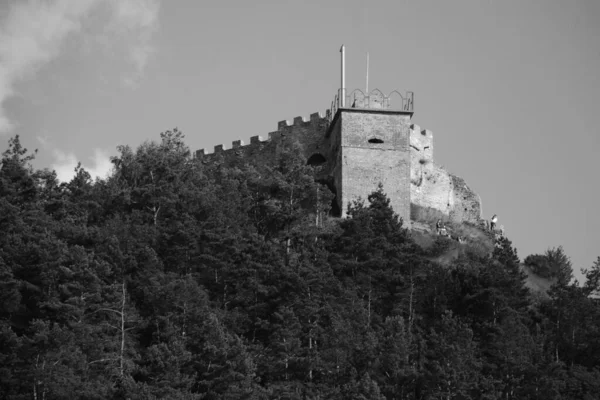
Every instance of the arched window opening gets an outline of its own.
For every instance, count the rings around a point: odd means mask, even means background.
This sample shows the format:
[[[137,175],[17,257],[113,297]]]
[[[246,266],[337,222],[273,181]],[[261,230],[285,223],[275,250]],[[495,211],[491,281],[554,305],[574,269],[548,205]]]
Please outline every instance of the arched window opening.
[[[378,138],[372,138],[367,141],[370,143],[375,144],[379,144],[384,143],[384,141]]]
[[[327,162],[326,158],[321,154],[319,153],[315,153],[309,157],[308,162],[307,160],[307,165],[316,166],[322,165],[323,164]]]

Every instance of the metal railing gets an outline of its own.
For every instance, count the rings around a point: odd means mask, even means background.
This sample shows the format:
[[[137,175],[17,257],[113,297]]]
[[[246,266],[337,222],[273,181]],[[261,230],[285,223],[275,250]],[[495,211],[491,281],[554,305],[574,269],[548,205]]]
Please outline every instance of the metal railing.
[[[398,91],[394,90],[387,95],[378,89],[374,89],[366,94],[361,89],[355,89],[345,96],[345,108],[375,109],[379,109],[391,111],[400,111],[413,112],[414,108],[414,93],[408,90],[404,96]],[[333,100],[330,108],[327,113],[330,122],[332,121],[340,107],[340,103],[341,89],[339,89]]]

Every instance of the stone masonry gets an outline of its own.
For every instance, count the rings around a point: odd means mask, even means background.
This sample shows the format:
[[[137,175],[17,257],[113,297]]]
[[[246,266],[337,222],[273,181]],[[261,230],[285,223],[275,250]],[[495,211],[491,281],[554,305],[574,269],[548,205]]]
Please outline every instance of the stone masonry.
[[[475,223],[479,222],[481,215],[481,198],[469,188],[463,179],[452,174],[434,163],[433,150],[433,133],[429,130],[422,130],[417,124],[411,124],[410,129],[411,167],[411,203],[419,206],[432,208],[442,211],[451,221],[467,221]]]
[[[396,213],[405,221],[410,221],[410,165],[409,134],[410,114],[406,112],[399,112],[369,109],[340,109],[332,123],[332,133],[335,137],[335,142],[340,144],[333,171],[338,203],[343,215],[348,203],[359,197],[366,201],[369,194],[381,183]]]
[[[417,124],[411,124],[412,111],[387,109],[371,100],[371,104],[378,104],[380,107],[358,107],[329,110],[325,117],[316,112],[307,119],[298,116],[292,121],[279,121],[277,131],[269,133],[267,139],[257,136],[251,137],[250,143],[246,145],[240,140],[233,142],[230,149],[218,144],[211,154],[199,149],[195,154],[203,163],[212,165],[229,164],[241,159],[249,161],[274,162],[282,146],[293,142],[302,151],[307,163],[317,167],[316,179],[329,186],[336,196],[332,205],[332,214],[344,217],[348,203],[360,197],[366,201],[368,195],[381,183],[395,212],[405,221],[409,221],[411,204],[438,210],[454,221],[480,222],[481,201],[478,195],[470,189],[462,179],[435,165],[433,155],[433,133],[428,130],[422,130]]]

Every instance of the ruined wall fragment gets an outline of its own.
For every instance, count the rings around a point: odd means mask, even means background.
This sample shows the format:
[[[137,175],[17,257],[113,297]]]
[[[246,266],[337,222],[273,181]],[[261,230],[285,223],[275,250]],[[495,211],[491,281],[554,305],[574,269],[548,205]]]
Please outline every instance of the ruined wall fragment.
[[[433,135],[431,131],[421,129],[418,125],[412,124],[410,133],[411,153],[411,203],[420,206],[436,209],[447,215],[450,220],[458,222],[465,221],[478,223],[481,217],[481,201],[479,195],[470,189],[463,179],[450,173],[443,168],[435,164],[433,156]]]

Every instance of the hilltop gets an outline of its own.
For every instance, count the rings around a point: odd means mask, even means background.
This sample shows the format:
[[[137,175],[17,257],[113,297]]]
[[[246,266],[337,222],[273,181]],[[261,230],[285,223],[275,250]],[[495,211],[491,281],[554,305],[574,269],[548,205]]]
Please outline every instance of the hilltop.
[[[467,223],[449,227],[469,239],[464,244],[428,233],[420,235],[396,214],[382,186],[348,205],[344,218],[330,215],[333,193],[314,179],[320,172],[294,147],[280,147],[275,163],[250,163],[243,159],[228,165],[207,164],[191,157],[179,131],[162,133],[160,142],[148,142],[135,149],[121,145],[111,177],[95,181],[79,166],[72,181],[60,184],[51,170],[33,170],[30,155],[14,137],[0,164],[0,339],[0,398],[161,399],[364,399],[485,398],[489,399],[592,398],[600,391],[599,304],[588,296],[600,287],[600,261],[591,268],[584,286],[577,286],[560,276],[545,298],[531,296],[515,250],[507,237],[501,237],[489,248],[488,234]],[[569,271],[553,268],[564,254],[554,250],[551,258],[535,257],[533,266],[551,275]]]
[[[493,234],[484,224],[461,223],[444,221],[445,216],[436,210],[413,206],[410,223],[412,238],[423,250],[431,255],[430,260],[439,264],[449,266],[459,258],[472,254],[485,257],[491,255],[495,248],[496,238],[502,236],[499,230]],[[547,293],[556,280],[541,276],[535,273],[532,268],[524,263],[519,263],[520,268],[526,275],[525,286],[530,289],[535,296],[547,297]],[[437,233],[436,226],[438,219],[443,221],[450,237],[441,236]],[[456,240],[460,237],[461,241]]]

